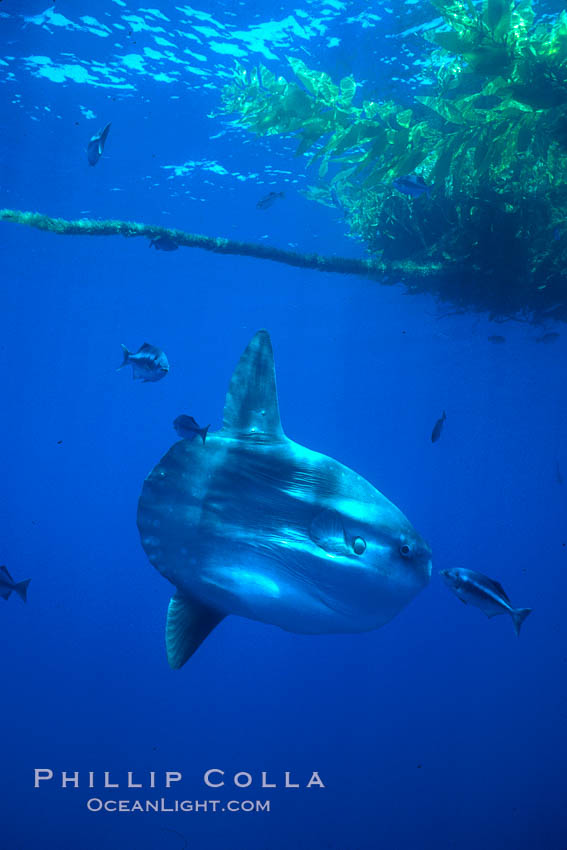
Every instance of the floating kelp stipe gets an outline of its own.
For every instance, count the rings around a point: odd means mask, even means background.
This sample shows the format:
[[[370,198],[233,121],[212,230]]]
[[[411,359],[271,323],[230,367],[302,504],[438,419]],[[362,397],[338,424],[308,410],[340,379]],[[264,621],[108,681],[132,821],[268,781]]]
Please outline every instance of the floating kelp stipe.
[[[141,223],[110,220],[100,221],[85,219],[71,221],[47,216],[40,213],[1,209],[0,220],[19,224],[62,235],[95,236],[106,236],[119,235],[127,238],[144,237],[150,239],[163,237],[174,241],[181,247],[198,248],[216,253],[235,255],[273,261],[296,267],[331,273],[349,274],[374,279],[381,283],[390,285],[396,282],[389,275],[406,275],[427,276],[437,274],[442,270],[439,263],[417,264],[411,261],[388,263],[352,258],[323,256],[315,253],[302,253],[281,249],[267,245],[241,242],[220,237],[212,237]]]

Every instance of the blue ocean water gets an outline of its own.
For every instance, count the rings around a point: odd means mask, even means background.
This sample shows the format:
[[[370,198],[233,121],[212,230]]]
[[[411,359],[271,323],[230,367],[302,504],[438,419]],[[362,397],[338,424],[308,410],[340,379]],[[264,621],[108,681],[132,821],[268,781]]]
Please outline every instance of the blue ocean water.
[[[474,314],[453,315],[427,295],[409,296],[398,286],[187,249],[160,253],[141,239],[64,237],[3,223],[0,228],[2,265],[1,358],[2,527],[0,557],[16,580],[31,578],[26,606],[15,595],[1,604],[2,666],[1,849],[221,850],[436,850],[565,849],[567,842],[566,782],[567,654],[564,603],[567,592],[565,334],[550,345],[535,344],[543,329],[512,321],[500,326]],[[434,20],[433,7],[315,0],[304,5],[210,2],[195,8],[165,0],[151,10],[126,0],[101,0],[95,10],[72,0],[4,0],[0,7],[3,134],[0,155],[2,206],[69,218],[125,219],[324,254],[364,256],[364,247],[348,238],[339,211],[312,204],[300,193],[312,180],[289,140],[254,140],[220,114],[220,91],[235,62],[283,67],[285,55],[296,55],[338,77],[349,72],[409,99],[420,73],[420,36],[400,34]],[[135,512],[144,477],[177,438],[170,423],[181,412],[219,429],[228,381],[244,347],[259,328],[268,328],[274,346],[282,424],[289,437],[355,468],[404,511],[434,550],[431,585],[379,632],[306,637],[238,617],[226,618],[180,672],[168,669],[163,631],[171,587],[149,563],[140,545]],[[478,609],[463,606],[444,586],[437,571],[456,566],[478,570],[502,582],[515,605],[534,607],[517,640],[508,616],[487,620]],[[171,372],[158,384],[134,382],[121,365],[121,342],[135,351],[146,339],[167,351]],[[224,811],[120,812],[89,810],[88,800],[161,800],[220,801]],[[93,169],[86,161],[87,140],[110,121],[112,125],[103,156]],[[270,801],[270,811],[229,811],[229,800]],[[202,778],[208,769],[224,770],[225,787],[207,788]],[[430,431],[444,409],[448,417],[440,440],[432,446]],[[255,204],[271,190],[286,194],[266,211]],[[62,772],[79,774],[79,787],[62,787]],[[235,787],[232,776],[250,773],[250,787]],[[170,789],[164,787],[166,771],[183,774]],[[34,770],[54,772],[34,788]],[[305,787],[315,770],[325,786]],[[492,334],[505,334],[505,345],[490,344]],[[128,771],[142,789],[127,788]]]

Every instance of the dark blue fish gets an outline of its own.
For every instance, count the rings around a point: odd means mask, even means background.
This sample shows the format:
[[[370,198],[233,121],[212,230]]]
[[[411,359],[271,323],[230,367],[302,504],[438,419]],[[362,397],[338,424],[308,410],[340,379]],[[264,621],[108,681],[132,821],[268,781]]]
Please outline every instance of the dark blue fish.
[[[87,152],[89,165],[93,166],[96,165],[103,152],[104,146],[112,123],[109,123],[97,134],[92,137],[88,144]]]
[[[344,213],[346,214],[346,210],[344,204],[340,199],[336,190],[335,186],[331,186],[331,193],[330,191],[332,201],[334,205]]]
[[[489,617],[507,613],[511,616],[517,636],[525,619],[533,609],[529,608],[513,608],[507,595],[503,588],[499,583],[480,573],[465,568],[456,568],[439,571],[448,586],[463,603],[473,605],[479,608]]]
[[[431,187],[427,185],[421,175],[414,174],[395,178],[392,184],[397,190],[406,195],[413,198],[417,198],[425,194],[429,197],[431,192]]]
[[[144,382],[155,382],[160,380],[166,375],[169,370],[169,364],[166,355],[161,349],[146,342],[140,348],[136,354],[130,353],[126,346],[122,344],[122,349],[124,358],[122,363],[117,370],[118,371],[127,365],[131,365],[133,370],[133,380],[140,379]]]
[[[172,238],[168,236],[163,235],[154,238],[150,240],[149,247],[153,246],[156,250],[169,251],[174,251],[179,248],[179,244]]]
[[[441,435],[443,428],[444,421],[446,420],[446,413],[444,410],[442,417],[437,420],[432,431],[431,438],[432,443],[438,441]]]
[[[0,597],[6,600],[8,599],[13,591],[15,591],[25,603],[27,600],[27,588],[31,580],[30,579],[17,583],[13,580],[6,566],[2,565],[0,568]]]
[[[208,424],[205,428],[201,428],[193,417],[183,414],[177,417],[173,423],[174,429],[181,438],[191,440],[197,435],[201,436],[204,445],[209,426]]]
[[[494,344],[498,345],[503,344],[506,342],[506,338],[504,336],[500,335],[492,335],[488,337],[488,341]]]
[[[258,209],[267,209],[279,198],[283,199],[285,196],[285,192],[273,192],[273,191],[258,201],[256,205]]]
[[[536,338],[536,342],[544,344],[550,344],[556,341],[561,335],[557,332],[549,332],[544,334],[540,338]]]

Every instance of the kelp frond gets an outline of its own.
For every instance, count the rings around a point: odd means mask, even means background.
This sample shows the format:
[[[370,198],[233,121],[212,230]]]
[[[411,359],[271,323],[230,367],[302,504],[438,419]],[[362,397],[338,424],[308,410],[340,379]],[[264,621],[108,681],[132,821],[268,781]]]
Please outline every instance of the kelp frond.
[[[551,316],[567,321],[567,292],[563,272],[567,265],[567,15],[564,11],[552,21],[537,25],[530,0],[487,0],[479,7],[470,0],[433,0],[444,21],[443,27],[427,32],[436,84],[434,92],[417,96],[412,110],[391,101],[364,101],[362,89],[350,75],[336,84],[326,73],[309,69],[300,59],[289,59],[292,78],[277,77],[265,67],[250,71],[238,66],[234,79],[223,91],[223,110],[237,115],[238,123],[259,135],[292,134],[297,138],[297,155],[308,155],[310,166],[317,166],[319,182],[306,190],[313,201],[341,207],[354,237],[364,240],[372,256],[388,261],[410,259],[419,265],[441,264],[445,270],[435,279],[404,279],[412,291],[427,290],[447,300],[500,317],[522,313],[535,322]],[[409,197],[396,189],[397,179],[418,174],[429,188],[420,197]]]

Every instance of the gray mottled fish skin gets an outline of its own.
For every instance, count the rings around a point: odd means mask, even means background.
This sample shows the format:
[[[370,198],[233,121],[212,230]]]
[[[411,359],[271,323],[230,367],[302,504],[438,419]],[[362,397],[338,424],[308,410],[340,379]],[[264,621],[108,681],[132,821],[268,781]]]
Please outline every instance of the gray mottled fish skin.
[[[518,637],[523,622],[533,609],[529,608],[518,609],[513,608],[507,595],[502,586],[497,582],[478,572],[462,568],[440,570],[441,575],[446,583],[462,602],[473,605],[479,608],[489,617],[507,613],[511,616]]]
[[[166,355],[161,349],[146,342],[145,342],[135,354],[130,352],[125,345],[122,345],[123,357],[123,361],[116,371],[118,371],[128,365],[132,366],[133,380],[139,379],[145,382],[155,382],[161,380],[169,372],[169,364]]]
[[[437,420],[432,431],[431,438],[431,442],[434,443],[439,440],[442,432],[444,423],[446,419],[446,413],[447,412],[443,411],[442,417]]]
[[[0,568],[0,597],[6,600],[9,599],[12,592],[16,592],[25,603],[27,600],[27,588],[31,580],[30,579],[16,583],[4,564]]]
[[[378,628],[392,619],[427,585],[431,571],[430,549],[399,509],[362,477],[333,459],[288,440],[280,423],[271,341],[266,331],[260,331],[251,339],[232,376],[225,403],[223,428],[207,437],[206,443],[185,440],[175,443],[145,480],[138,506],[138,524],[142,545],[152,565],[178,589],[169,604],[166,632],[167,655],[171,668],[181,667],[211,631],[228,613],[279,626],[288,631],[309,634],[361,632]]]
[[[87,150],[88,161],[91,166],[96,165],[103,152],[105,143],[112,123],[109,123],[98,133],[93,136],[89,142]]]

